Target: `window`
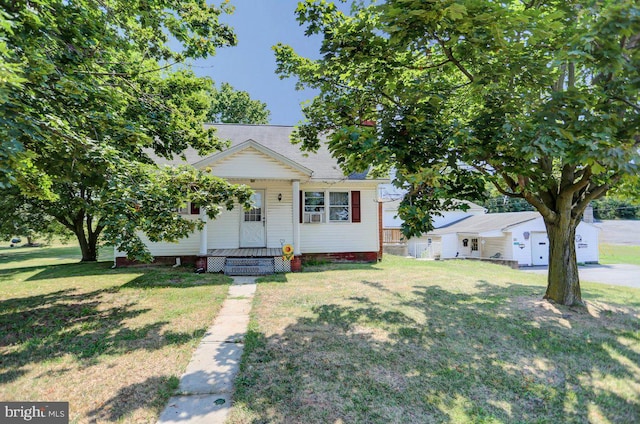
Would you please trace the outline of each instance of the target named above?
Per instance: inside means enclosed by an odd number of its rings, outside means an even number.
[[[478,239],[476,238],[472,238],[471,241],[471,251],[478,251]]]
[[[200,212],[200,208],[197,206],[189,202],[187,202],[184,206],[176,209],[177,212],[182,215],[198,215]]]
[[[321,191],[300,191],[300,223],[348,222],[357,223],[361,222],[360,191],[329,192]]]
[[[345,222],[349,221],[349,192],[329,192],[329,221]]]
[[[256,192],[251,196],[251,200],[252,208],[244,212],[244,222],[262,222],[262,192]]]
[[[262,221],[262,219],[261,208],[253,208],[249,210],[244,212],[244,222],[258,222]]]
[[[304,216],[303,223],[320,223],[325,222],[325,192],[304,192]]]

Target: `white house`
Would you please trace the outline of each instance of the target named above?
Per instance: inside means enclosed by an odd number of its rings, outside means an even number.
[[[380,192],[380,197],[382,204],[383,238],[386,250],[393,254],[397,254],[410,255],[415,257],[428,256],[424,251],[431,250],[433,246],[426,244],[427,239],[417,238],[413,238],[406,241],[401,233],[402,219],[398,217],[398,207],[407,190],[400,189],[390,184],[381,184],[379,188]],[[468,201],[458,201],[466,206],[466,210],[459,209],[453,210],[441,211],[431,216],[434,228],[439,228],[473,215],[486,214],[486,208]],[[395,178],[393,169],[390,174],[390,179]],[[402,245],[402,249],[398,249],[398,244]]]
[[[538,212],[510,212],[506,213],[498,213],[471,215],[456,222],[438,228],[421,237],[409,240],[416,257],[434,257],[443,259],[454,258],[496,258],[515,261],[521,266],[548,265],[549,243],[543,219]],[[581,222],[576,229],[576,254],[578,263],[595,263],[599,262],[598,242],[599,228],[589,223]]]
[[[213,272],[228,270],[231,265],[261,267],[262,271],[286,271],[299,267],[301,261],[312,258],[339,260],[377,261],[381,256],[381,213],[378,198],[378,184],[389,181],[369,178],[366,174],[345,175],[325,146],[316,153],[303,152],[289,141],[293,126],[216,124],[218,137],[231,141],[229,149],[201,158],[194,149],[185,152],[185,160],[178,158],[172,161],[158,160],[159,164],[189,164],[200,169],[210,169],[213,174],[238,184],[246,184],[254,190],[253,208],[247,212],[239,206],[230,211],[223,210],[215,220],[208,220],[204,211],[189,207],[184,211],[190,219],[201,219],[206,222],[205,228],[176,243],[153,243],[146,240],[146,244],[158,262],[172,262],[179,258],[184,262],[193,261],[199,266]],[[281,258],[283,245],[293,245],[295,258],[292,265]],[[127,264],[126,255],[116,251],[116,265]],[[249,258],[265,258],[254,263]]]

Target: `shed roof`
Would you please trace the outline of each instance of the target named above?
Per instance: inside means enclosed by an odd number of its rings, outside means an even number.
[[[441,235],[455,233],[484,233],[494,231],[506,231],[511,227],[542,217],[538,212],[507,212],[505,213],[492,213],[470,216],[445,226],[436,229],[428,233],[431,235]]]
[[[337,160],[333,158],[324,142],[317,152],[305,152],[301,150],[299,145],[292,144],[289,138],[295,127],[289,126],[267,125],[231,124],[205,124],[206,127],[215,127],[217,136],[221,139],[230,141],[230,150],[250,140],[282,156],[288,160],[296,164],[302,169],[310,169],[312,179],[325,180],[340,180],[344,179],[357,180],[365,180],[368,173],[345,175],[339,166]],[[185,164],[194,165],[221,153],[217,151],[210,155],[202,156],[193,148],[189,148],[184,152],[185,160],[179,157],[169,160],[162,158],[155,158],[157,163],[174,165]]]

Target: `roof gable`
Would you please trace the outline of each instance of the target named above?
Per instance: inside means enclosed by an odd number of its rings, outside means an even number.
[[[227,178],[279,178],[308,177],[313,175],[312,170],[260,144],[254,140],[250,139],[233,146],[226,150],[200,160],[191,165],[199,169],[210,167],[215,175]]]
[[[251,140],[253,151],[258,152],[272,160],[276,160],[282,165],[296,172],[297,178],[305,178],[311,181],[319,181],[330,182],[338,180],[342,181],[365,180],[371,183],[388,182],[388,178],[378,179],[368,178],[367,173],[346,175],[340,167],[337,160],[331,155],[325,138],[322,138],[320,148],[315,152],[302,151],[300,145],[291,143],[291,135],[294,130],[294,126],[237,124],[204,124],[205,128],[215,128],[216,136],[220,139],[229,143],[228,149],[209,155],[201,155],[191,147],[170,159],[159,157],[149,150],[149,154],[158,165],[192,165],[200,167],[209,159],[215,163],[217,159],[222,159],[226,156],[218,156],[230,150],[238,154],[237,146]],[[262,178],[254,174],[246,176],[252,178]]]

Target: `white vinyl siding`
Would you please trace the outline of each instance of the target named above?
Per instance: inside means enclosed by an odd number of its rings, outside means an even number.
[[[349,187],[348,191],[360,191],[361,217],[361,222],[357,223],[333,222],[326,222],[321,225],[301,224],[301,253],[362,252],[378,251],[379,245],[377,189],[373,187]],[[302,187],[303,191],[325,191],[324,187]],[[347,192],[347,187],[340,188]],[[335,188],[330,191],[339,191]]]
[[[356,223],[346,222],[326,222],[321,225],[293,223],[293,194],[291,181],[252,181],[240,179],[230,181],[235,184],[246,184],[255,189],[265,189],[266,231],[266,240],[268,248],[279,248],[284,244],[294,244],[293,235],[293,225],[298,225],[300,233],[300,252],[307,253],[371,252],[379,249],[377,188],[372,184],[368,186],[363,184],[348,186],[334,183],[329,191],[326,184],[317,184],[307,187],[301,184],[301,191],[343,192],[349,194],[349,200],[352,191],[360,191],[361,222]],[[207,249],[240,248],[240,220],[244,212],[238,204],[230,211],[223,209],[215,220],[208,219],[207,240]],[[154,256],[198,255],[200,246],[200,232],[196,231],[187,238],[182,239],[177,243],[147,243]],[[198,215],[187,215],[188,219],[198,219]],[[328,205],[325,214],[329,214]]]
[[[152,256],[181,256],[198,255],[200,244],[200,234],[197,230],[185,238],[181,239],[174,243],[170,242],[151,242],[145,234],[139,233],[140,238],[148,248]],[[195,220],[199,217],[193,215],[186,216],[183,216],[184,219]],[[116,251],[115,254],[118,257],[126,256],[125,252]]]
[[[233,181],[233,183],[245,183],[255,189],[265,189],[265,219],[267,248],[278,248],[285,244],[293,244],[293,211],[292,192],[291,183],[286,181],[274,181],[259,183],[244,181]],[[210,220],[208,230],[208,249],[239,248],[240,244],[240,220],[245,211],[237,203],[232,211],[223,210],[215,220]],[[282,199],[277,200],[280,194]]]
[[[305,178],[306,176],[298,171],[253,148],[248,148],[223,159],[210,166],[212,174],[224,178],[281,179]]]

